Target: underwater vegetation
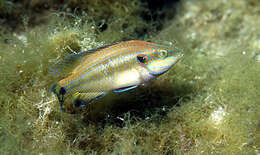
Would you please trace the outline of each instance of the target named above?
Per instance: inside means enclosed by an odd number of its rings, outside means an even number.
[[[95,23],[97,31],[101,31],[98,37],[104,41],[111,42],[133,39],[143,37],[144,33],[142,32],[156,32],[157,29],[161,29],[165,18],[171,18],[175,13],[173,10],[170,14],[165,12],[174,9],[170,8],[164,10],[165,6],[171,6],[176,1],[167,0],[163,3],[157,0],[119,0],[68,0],[64,1],[56,0],[16,0],[0,0],[0,21],[1,25],[0,29],[0,33],[6,33],[6,31],[15,31],[24,30],[24,24],[27,27],[32,27],[47,24],[49,19],[49,14],[54,13],[65,13],[74,16],[85,14],[89,16],[88,20]],[[86,20],[85,18],[81,18],[81,20]]]
[[[180,1],[176,9],[176,14],[173,19],[169,19],[161,29],[153,32],[132,33],[131,23],[125,33],[119,33],[119,29],[108,28],[104,31],[100,31],[100,25],[87,13],[80,14],[66,13],[51,13],[47,15],[48,19],[44,24],[35,24],[33,28],[25,22],[21,32],[5,30],[1,33],[0,48],[0,154],[229,154],[260,154],[260,144],[260,30],[260,8],[258,0],[202,1],[187,0]],[[60,77],[49,73],[49,68],[54,64],[68,55],[77,52],[88,50],[123,39],[131,39],[146,40],[153,42],[173,42],[177,41],[176,46],[183,50],[184,56],[172,70],[138,88],[117,94],[108,94],[104,97],[91,103],[84,108],[74,108],[72,104],[65,104],[63,113],[59,111],[58,99],[50,90],[53,83],[57,82]],[[141,20],[140,15],[136,14],[130,18],[136,20]],[[0,3],[0,7],[8,7],[2,3],[10,3],[6,0]],[[155,25],[147,23],[142,20],[148,28]],[[132,7],[138,10],[143,8],[139,5]],[[121,20],[119,12],[117,20]],[[113,22],[112,17],[107,24]],[[97,5],[94,9],[101,10]],[[127,5],[121,5],[128,9]]]

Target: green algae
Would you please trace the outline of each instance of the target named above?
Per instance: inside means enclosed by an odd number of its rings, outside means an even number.
[[[147,6],[147,1],[133,0],[132,1],[126,0],[109,0],[105,1],[101,0],[89,0],[85,1],[77,0],[69,0],[62,2],[58,0],[49,1],[37,0],[30,1],[26,0],[17,1],[11,0],[0,0],[0,16],[2,24],[5,28],[2,30],[9,29],[19,31],[24,29],[23,24],[26,23],[30,27],[47,24],[49,20],[49,14],[58,12],[66,14],[70,14],[73,16],[88,14],[89,19],[81,18],[81,20],[86,20],[91,21],[97,25],[95,29],[102,32],[99,36],[100,40],[108,42],[122,41],[128,39],[134,39],[136,36],[141,37],[143,31],[151,31],[154,29],[147,23],[157,23],[145,21],[144,16],[149,16],[149,12]],[[118,31],[113,31],[116,29]]]
[[[174,68],[164,75],[140,88],[121,94],[114,94],[97,101],[84,109],[75,109],[70,103],[66,103],[64,113],[59,112],[58,102],[54,95],[49,92],[52,83],[56,82],[57,77],[48,73],[50,66],[70,53],[92,48],[103,45],[110,38],[125,38],[126,34],[118,33],[112,33],[113,29],[103,33],[97,31],[97,27],[90,19],[88,15],[68,17],[62,15],[54,16],[47,26],[31,28],[20,34],[5,35],[1,38],[0,47],[1,51],[0,56],[1,83],[0,93],[0,154],[107,154],[210,154],[259,154],[260,84],[260,64],[255,58],[255,54],[260,51],[259,40],[259,17],[258,8],[251,4],[258,1],[232,1],[227,2],[221,1],[212,2],[204,1],[183,1],[174,20],[169,22],[162,31],[149,39],[155,42],[163,40],[173,42],[177,39],[177,46],[184,50],[185,57]]]

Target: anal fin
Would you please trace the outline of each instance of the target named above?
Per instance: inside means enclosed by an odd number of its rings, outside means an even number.
[[[76,107],[80,107],[81,108],[86,106],[86,105],[94,100],[96,100],[103,97],[106,93],[104,92],[97,92],[81,93],[78,92],[74,94],[73,97],[74,98],[73,103]]]

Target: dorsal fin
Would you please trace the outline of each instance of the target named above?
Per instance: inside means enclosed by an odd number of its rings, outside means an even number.
[[[65,77],[69,75],[72,71],[76,67],[82,63],[80,62],[82,62],[86,59],[88,55],[90,55],[95,52],[99,51],[108,47],[115,44],[109,44],[89,50],[80,52],[78,53],[68,54],[67,56],[60,60],[56,63],[52,65],[49,69],[49,73],[52,74],[56,74],[60,77]]]

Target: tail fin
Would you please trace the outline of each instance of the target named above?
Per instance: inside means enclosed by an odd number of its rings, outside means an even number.
[[[62,109],[63,105],[65,98],[64,100],[64,96],[66,93],[66,89],[64,87],[60,87],[58,84],[54,84],[51,88],[51,92],[55,94],[57,97],[59,101],[60,106],[60,110],[62,113]]]
[[[50,91],[53,93],[57,95],[57,90],[56,92],[57,84],[55,84],[51,87]]]

